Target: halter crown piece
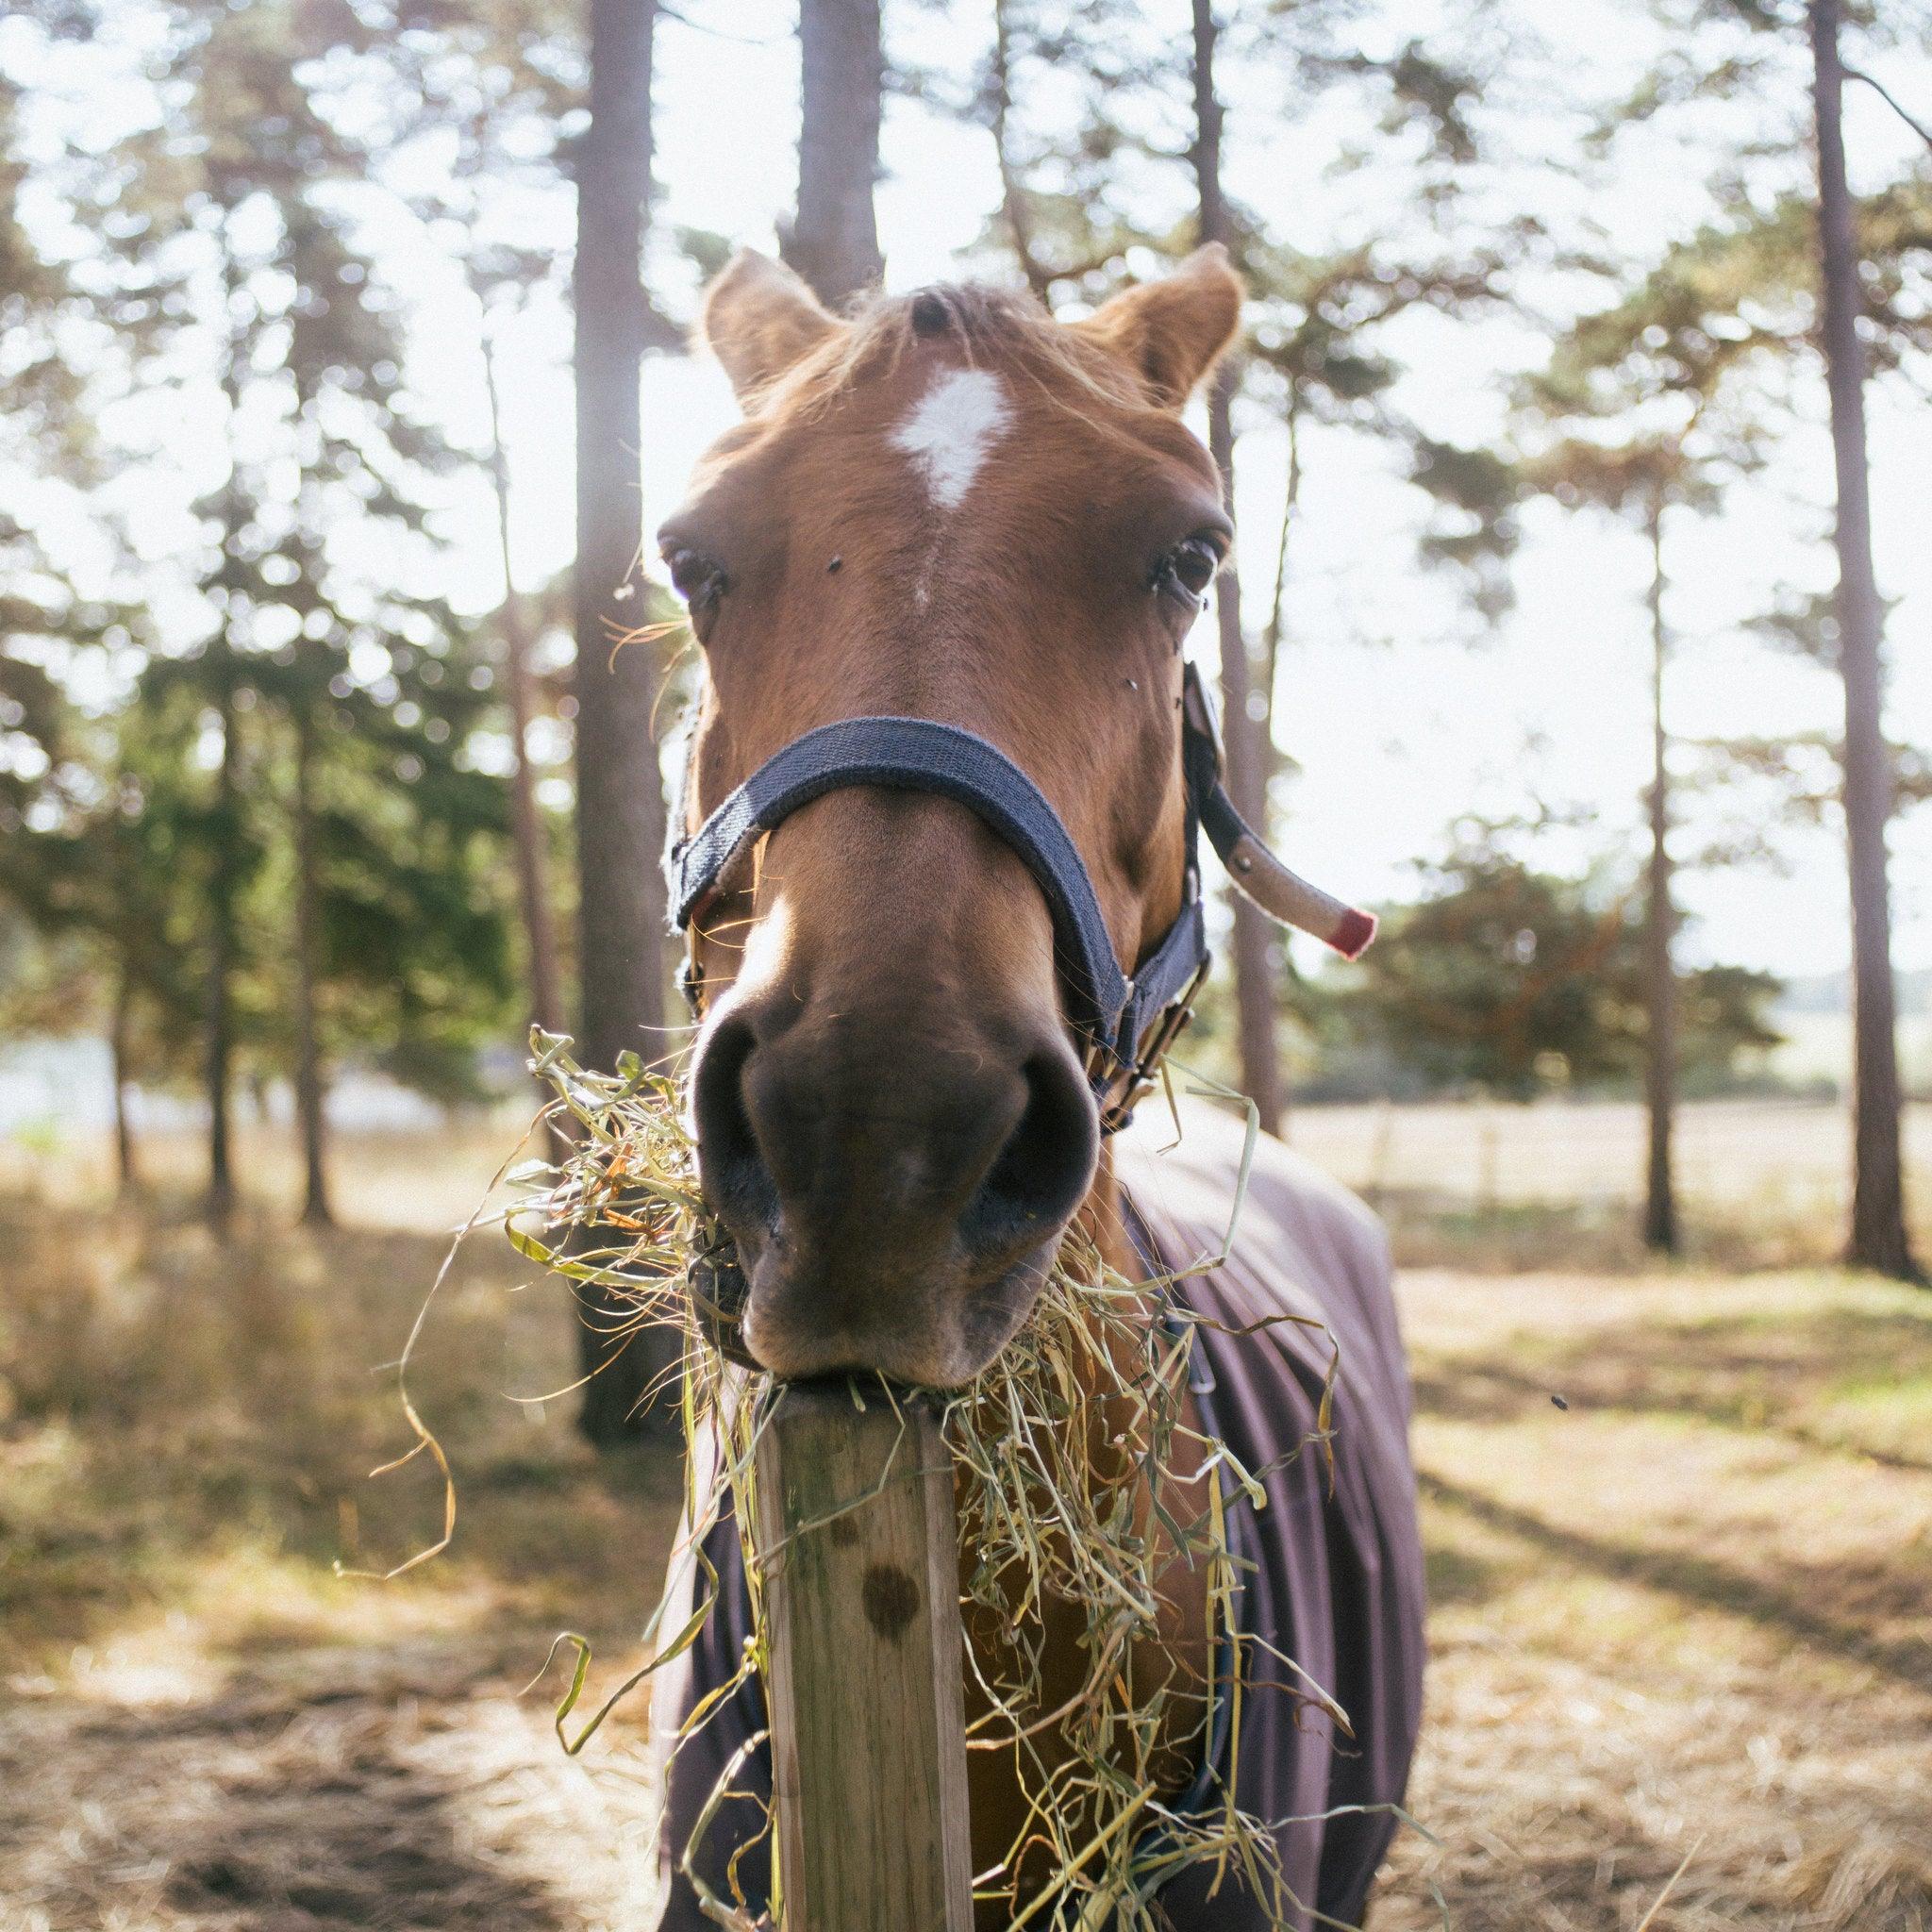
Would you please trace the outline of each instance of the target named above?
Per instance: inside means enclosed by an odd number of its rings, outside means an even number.
[[[795,739],[767,759],[689,836],[679,837],[683,810],[675,810],[665,865],[672,928],[689,930],[741,854],[805,804],[836,789],[873,787],[929,791],[953,799],[974,812],[1018,854],[1041,888],[1051,915],[1071,1021],[1088,1044],[1088,1073],[1108,1133],[1123,1125],[1187,1019],[1210,962],[1202,906],[1197,841],[1204,830],[1238,889],[1269,915],[1356,958],[1374,936],[1375,918],[1322,891],[1284,866],[1242,818],[1225,789],[1220,737],[1210,702],[1191,662],[1184,672],[1182,758],[1186,804],[1186,903],[1168,931],[1130,975],[1117,959],[1089,872],[1059,817],[1025,772],[989,741],[958,726],[915,717],[862,716],[826,724]],[[695,1012],[702,990],[688,961],[683,984]]]

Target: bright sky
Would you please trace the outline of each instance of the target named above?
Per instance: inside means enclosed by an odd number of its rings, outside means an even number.
[[[1516,566],[1517,608],[1497,628],[1479,632],[1447,579],[1422,571],[1413,548],[1421,500],[1373,445],[1334,431],[1309,437],[1303,510],[1293,541],[1280,736],[1303,770],[1287,793],[1286,856],[1335,891],[1370,901],[1413,891],[1412,858],[1443,851],[1448,824],[1462,810],[1507,811],[1535,797],[1592,807],[1607,837],[1636,834],[1648,747],[1643,553],[1633,536],[1547,506],[1531,512]],[[1750,643],[1737,630],[1781,585],[1808,590],[1828,584],[1829,451],[1819,421],[1794,437],[1762,480],[1734,491],[1721,518],[1682,523],[1671,538],[1672,619],[1683,641],[1669,704],[1673,729],[1686,736],[1832,729],[1839,701],[1834,678]],[[767,249],[795,187],[796,54],[785,0],[737,0],[692,13],[731,23],[732,40],[665,19],[659,29],[657,131],[660,233],[684,224]],[[1797,833],[1784,841],[1788,866],[1687,874],[1687,954],[1807,974],[1840,969],[1848,957],[1841,861],[1830,837]],[[879,218],[890,288],[905,289],[983,266],[970,254],[997,194],[989,140],[896,98],[889,108]],[[1315,251],[1373,232],[1388,175],[1335,176],[1333,130],[1280,118],[1281,75],[1245,70],[1229,75],[1229,185],[1294,244]],[[1894,388],[1873,396],[1873,457],[1880,583],[1892,599],[1890,715],[1895,735],[1932,738],[1932,548],[1924,541],[1930,456],[1922,400]],[[573,491],[567,317],[554,295],[535,301],[510,334],[518,372],[507,399],[519,578],[532,585],[569,560]],[[1536,338],[1518,322],[1422,319],[1390,341],[1411,366],[1396,400],[1438,434],[1474,438],[1493,425],[1509,375],[1539,358]],[[1648,252],[1698,218],[1703,170],[1662,139],[1633,146],[1614,180],[1579,186],[1526,152],[1507,188],[1555,214],[1587,211],[1620,241]],[[474,312],[448,265],[417,248],[401,253],[395,277],[419,309],[414,388],[461,440],[480,437],[484,397]],[[647,365],[640,449],[647,531],[674,505],[691,459],[736,414],[721,375],[704,362],[659,358]],[[1258,417],[1241,439],[1237,504],[1252,599],[1272,569],[1283,484],[1284,439]],[[1932,807],[1894,832],[1895,957],[1902,967],[1932,967]],[[888,5],[894,56],[964,70],[982,54],[989,8],[920,8]],[[1641,59],[1615,0],[1574,0],[1547,31],[1556,66],[1590,61],[1610,86],[1615,58]],[[458,602],[484,609],[501,594],[490,507],[478,485],[451,502]],[[1874,183],[1911,159],[1913,139],[1866,90],[1846,103],[1856,180]],[[206,484],[221,458],[186,408],[158,437]],[[1516,138],[1566,153],[1576,127],[1532,106],[1515,119]],[[568,199],[499,210],[556,240]],[[1932,113],[1932,62],[1903,59],[1892,78]],[[1186,6],[1167,0],[1147,11],[1153,29],[1184,34]],[[1765,104],[1757,132],[1781,126],[1804,104],[1797,94]],[[154,512],[154,541],[179,528],[173,512]],[[1421,30],[1433,6],[1404,9],[1405,31]]]

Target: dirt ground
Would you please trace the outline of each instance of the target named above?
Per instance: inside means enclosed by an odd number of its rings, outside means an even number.
[[[568,1399],[524,1407],[507,1398],[561,1388],[573,1375],[566,1308],[532,1289],[498,1239],[481,1238],[440,1295],[412,1387],[459,1476],[457,1537],[449,1553],[388,1584],[334,1572],[393,1565],[438,1537],[442,1490],[426,1459],[371,1481],[369,1470],[408,1446],[391,1364],[445,1243],[396,1232],[307,1239],[264,1227],[222,1257],[197,1230],[117,1221],[73,1232],[20,1208],[0,1217],[0,1932],[364,1932],[442,1927],[510,1932],[625,1932],[650,1924],[655,1904],[654,1799],[641,1719],[617,1718],[587,1758],[566,1759],[549,1725],[563,1667],[525,1696],[558,1630],[576,1629],[592,1642],[598,1684],[633,1652],[675,1518],[676,1475],[664,1456],[595,1460],[574,1439]]]
[[[485,1236],[438,1300],[415,1387],[461,1479],[451,1552],[390,1585],[336,1576],[331,1565],[386,1566],[437,1536],[441,1490],[424,1463],[370,1482],[367,1470],[406,1445],[390,1363],[441,1252],[436,1238],[392,1229],[308,1239],[265,1221],[225,1257],[178,1220],[66,1211],[0,1201],[0,1932],[340,1932],[442,1927],[619,1932],[651,1923],[654,1804],[640,1719],[621,1716],[580,1759],[564,1758],[548,1725],[560,1669],[525,1696],[558,1629],[582,1630],[607,1683],[632,1655],[675,1507],[675,1478],[660,1458],[596,1464],[571,1436],[568,1399],[516,1405],[570,1378],[567,1313]],[[1372,1923],[1376,1932],[1823,1927],[1900,1932],[1932,1924],[1932,1298],[1829,1273],[1476,1274],[1437,1268],[1406,1278],[1435,1623],[1427,1732],[1406,1831]]]
[[[1374,1932],[1455,1928],[1835,1928],[1891,1932],[1932,1926],[1932,1296],[1829,1274],[1637,1279],[1541,1274],[1498,1281],[1432,1271],[1404,1282],[1420,1409],[1416,1437],[1432,1590],[1432,1679],[1411,1810],[1437,1841],[1404,1836]],[[1681,1862],[1683,1874],[1654,1918],[1644,1918]]]

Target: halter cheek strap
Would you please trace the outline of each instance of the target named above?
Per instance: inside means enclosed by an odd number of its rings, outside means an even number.
[[[925,719],[870,716],[841,720],[805,733],[767,759],[687,838],[674,838],[665,859],[672,925],[689,929],[742,852],[804,805],[837,789],[870,787],[926,791],[950,798],[976,813],[1024,862],[1048,903],[1072,1023],[1091,1041],[1090,1073],[1108,1126],[1119,1126],[1185,1020],[1209,960],[1198,875],[1198,832],[1205,830],[1239,887],[1272,915],[1323,939],[1352,958],[1374,933],[1374,918],[1317,891],[1279,863],[1241,817],[1223,784],[1221,748],[1208,698],[1191,665],[1185,670],[1182,751],[1186,812],[1186,874],[1182,912],[1130,978],[1116,958],[1090,874],[1059,817],[1028,775],[994,745],[961,727]]]

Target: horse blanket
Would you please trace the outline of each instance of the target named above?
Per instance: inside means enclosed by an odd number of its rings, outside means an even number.
[[[1424,1588],[1408,1441],[1409,1393],[1382,1228],[1362,1205],[1274,1140],[1260,1141],[1229,1256],[1219,1268],[1179,1283],[1176,1298],[1210,1322],[1194,1340],[1195,1388],[1206,1422],[1250,1471],[1263,1472],[1264,1508],[1231,1491],[1229,1538],[1250,1564],[1237,1600],[1240,1625],[1288,1656],[1349,1714],[1352,1740],[1259,1655],[1233,1763],[1224,1737],[1211,1740],[1188,1804],[1213,1806],[1230,1783],[1237,1805],[1272,1826],[1287,1885],[1301,1907],[1294,1932],[1361,1924],[1373,1878],[1393,1835],[1421,1717]],[[1150,1103],[1115,1146],[1130,1224],[1158,1267],[1177,1271],[1220,1251],[1232,1209],[1244,1130],[1220,1114],[1190,1108],[1178,1144],[1167,1110]],[[756,1680],[723,1705],[674,1760],[664,1841],[670,1892],[662,1932],[701,1932],[711,1925],[675,1864],[721,1770],[765,1719]],[[724,1523],[707,1544],[723,1580],[722,1594],[679,1686],[665,1685],[680,1713],[735,1672],[749,1624],[737,1532]],[[1228,1874],[1211,1900],[1209,1869],[1178,1872],[1155,1902],[1174,1932],[1266,1932],[1269,1911]],[[705,1833],[698,1869],[721,1897],[730,1851],[759,1829],[772,1777],[767,1747],[751,1752]],[[1338,1348],[1331,1464],[1320,1452],[1291,1453],[1315,1430],[1322,1390]],[[759,1843],[738,1864],[747,1899],[761,1906],[768,1855]],[[1316,1317],[1323,1328],[1288,1321],[1252,1327],[1284,1313]]]

